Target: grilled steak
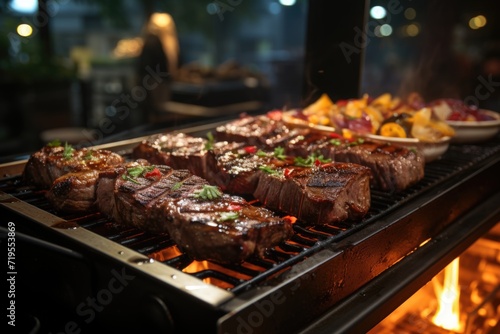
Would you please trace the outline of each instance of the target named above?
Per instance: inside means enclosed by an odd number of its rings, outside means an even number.
[[[70,145],[60,146],[53,146],[47,145],[30,157],[25,167],[23,174],[24,181],[29,184],[45,189],[50,188],[56,179],[68,173],[95,170],[102,170],[109,166],[113,166],[123,162],[123,158],[119,155],[110,151],[104,150],[97,150],[86,148],[75,150]]]
[[[145,159],[149,161],[153,164],[166,165],[176,169],[187,169],[192,173],[202,177],[205,173],[205,163],[204,159],[207,151],[207,140],[202,138],[193,137],[182,133],[174,134],[161,134],[152,136],[141,142],[138,146],[133,149],[132,158],[137,159]]]
[[[46,196],[49,201],[57,211],[68,212],[84,212],[94,208],[95,200],[95,186],[100,172],[96,170],[90,170],[88,171],[78,172],[65,174],[54,181],[52,187],[47,191]]]
[[[150,164],[145,160],[139,160],[135,162],[130,162],[126,164],[113,166],[108,166],[101,170],[90,170],[65,174],[55,180],[46,194],[47,198],[57,211],[64,212],[85,212],[96,208],[96,186],[101,177],[104,179],[106,175],[116,175],[117,170],[138,166],[145,166]]]
[[[258,185],[254,193],[255,198],[259,199],[267,208],[288,213],[307,223],[320,225],[342,221],[360,219],[368,212],[370,205],[370,170],[366,167],[348,163],[327,163],[316,167],[310,168],[295,167],[279,168],[270,172],[261,171]]]
[[[160,233],[168,232],[172,239],[188,254],[196,259],[210,260],[227,263],[240,262],[253,254],[261,255],[265,250],[290,237],[292,233],[291,218],[279,218],[267,209],[253,206],[240,197],[220,193],[216,187],[210,186],[207,181],[184,170],[175,170],[167,166],[154,166],[153,170],[133,174],[134,168],[119,169],[113,174],[102,175],[98,181],[97,199],[100,210],[111,216],[118,222],[131,225],[149,231]]]
[[[340,138],[313,132],[290,140],[285,147],[288,154],[301,156],[310,152],[315,152],[333,160],[339,162],[347,162],[359,164],[370,168],[372,172],[372,179],[371,186],[376,189],[393,192],[394,191],[398,192],[403,190],[416,183],[424,177],[425,160],[422,154],[418,151],[387,143],[377,143],[365,140]]]
[[[242,195],[251,195],[254,191],[257,185],[260,174],[258,172],[263,166],[272,166],[273,168],[293,164],[293,159],[278,159],[273,152],[266,152],[258,150],[256,146],[249,146],[239,143],[218,142],[218,147],[215,147],[207,153],[206,164],[206,179],[211,183],[219,186],[225,192]]]
[[[273,114],[257,117],[244,117],[217,128],[216,137],[219,140],[236,141],[257,146],[264,149],[268,149],[280,146],[285,148],[287,154],[295,156],[307,156],[314,153],[339,162],[352,162],[368,167],[372,170],[372,179],[371,186],[376,189],[399,192],[418,182],[424,175],[425,160],[421,152],[403,147],[386,143],[376,143],[367,141],[361,142],[330,136],[324,133],[317,132],[307,129],[289,129],[281,119],[278,112]]]
[[[295,137],[308,131],[303,129],[292,129],[286,126],[281,120],[281,116],[274,117],[275,113],[271,112],[266,115],[260,116],[244,116],[236,120],[216,128],[215,137],[217,141],[237,142],[246,143],[247,145],[259,147],[263,149],[272,149],[276,147],[281,146],[289,139]]]
[[[381,144],[370,142],[365,142],[361,144],[353,146],[343,146],[335,150],[335,160],[338,161],[356,163],[370,168],[372,172],[372,185],[376,189],[393,192],[399,192],[415,184],[424,177],[425,158],[420,151],[410,149],[400,146],[388,144]]]

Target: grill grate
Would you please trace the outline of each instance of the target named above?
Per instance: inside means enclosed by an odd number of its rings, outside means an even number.
[[[239,265],[220,265],[205,261],[201,263],[194,261],[180,250],[167,234],[153,234],[134,228],[116,224],[98,212],[81,215],[58,215],[70,224],[75,224],[174,268],[188,273],[198,278],[226,289],[237,294],[265,281],[324,248],[337,242],[363,228],[427,190],[464,171],[470,170],[478,163],[500,152],[500,139],[496,140],[482,145],[452,145],[442,158],[426,165],[425,176],[418,184],[400,193],[394,194],[373,190],[371,207],[366,217],[358,222],[345,222],[334,225],[308,226],[299,222],[294,225],[294,235],[289,239],[267,253],[264,258],[251,258]],[[51,213],[56,214],[44,196],[45,192],[25,186],[19,176],[0,179],[0,190],[28,203]]]

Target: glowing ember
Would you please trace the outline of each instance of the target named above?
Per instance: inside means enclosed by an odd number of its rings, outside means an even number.
[[[436,313],[432,320],[434,324],[445,329],[461,332],[462,327],[460,321],[460,305],[459,303],[460,291],[458,279],[459,267],[459,258],[457,258],[444,269],[444,282],[442,287],[436,280],[436,276],[432,279],[434,284],[438,301],[438,308]]]

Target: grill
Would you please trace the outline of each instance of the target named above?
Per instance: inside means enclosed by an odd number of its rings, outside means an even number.
[[[500,183],[497,173],[500,166],[500,137],[482,145],[452,145],[442,158],[426,165],[425,177],[421,182],[401,193],[394,194],[372,191],[371,209],[363,221],[313,227],[300,223],[294,225],[294,235],[262,258],[252,258],[237,266],[194,261],[184,254],[167,235],[155,235],[133,228],[117,225],[98,212],[81,215],[57,215],[46,200],[43,192],[22,185],[19,174],[25,162],[15,162],[1,166],[0,208],[16,226],[18,237],[24,245],[23,261],[28,263],[26,270],[37,277],[43,276],[43,267],[53,268],[59,277],[59,287],[42,279],[27,283],[35,295],[46,289],[56,304],[66,310],[61,328],[73,319],[78,327],[102,327],[130,329],[139,324],[139,329],[149,328],[163,332],[178,332],[195,331],[229,333],[294,332],[301,330],[315,332],[334,326],[340,330],[366,329],[383,318],[383,312],[373,312],[376,306],[389,312],[396,300],[412,291],[412,285],[430,275],[440,262],[453,255],[494,224],[500,215],[498,206]],[[386,296],[397,296],[381,304],[379,299],[354,292],[371,284],[381,284],[377,280],[398,270],[398,266],[409,266],[404,278],[389,276],[384,282],[395,280]],[[98,147],[114,150],[126,156],[143,137]],[[131,280],[124,282],[123,292],[105,294],[118,272]],[[103,301],[91,320],[85,312],[88,298],[94,296],[99,300],[100,293]],[[477,217],[477,212],[489,212],[481,220],[461,231],[460,219],[468,216]],[[428,257],[430,250],[436,252],[422,266],[427,274],[411,275],[421,270],[411,267],[419,263],[418,254],[423,252]],[[73,273],[52,263],[58,258],[77,270]],[[205,132],[205,128],[188,128],[183,131],[195,135]],[[47,256],[37,256],[41,249],[47,251]],[[468,236],[460,238],[454,235],[461,232]],[[418,257],[408,265],[404,260]],[[441,251],[443,239],[446,251]]]

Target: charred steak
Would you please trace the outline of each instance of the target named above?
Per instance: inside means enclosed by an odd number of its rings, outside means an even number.
[[[144,140],[132,150],[132,158],[137,159],[145,159],[153,164],[166,165],[176,169],[187,169],[194,174],[203,177],[205,165],[205,157],[207,150],[208,140],[201,138],[193,137],[183,133],[169,133],[154,135]]]
[[[329,135],[322,132],[318,132],[308,129],[290,129],[282,120],[279,112],[272,112],[265,115],[256,117],[246,116],[217,128],[216,136],[217,140],[235,141],[256,146],[263,149],[270,149],[280,146],[285,148],[287,154],[294,156],[307,156],[311,154],[318,154],[338,162],[347,162],[356,163],[368,167],[372,170],[372,188],[386,191],[399,192],[420,181],[424,175],[425,159],[420,151],[386,143],[375,143],[366,140],[362,142],[358,139],[347,139],[333,134]]]
[[[312,167],[290,167],[267,170],[261,170],[258,185],[254,193],[255,198],[259,199],[266,207],[293,215],[299,219],[310,224],[320,225],[348,220],[354,220],[362,218],[369,211],[371,198],[370,191],[370,169],[356,164],[344,163],[327,163]]]
[[[27,183],[43,189],[49,189],[56,179],[68,173],[95,170],[101,170],[121,163],[125,160],[119,155],[110,151],[104,150],[97,150],[89,148],[75,149],[70,145],[66,144],[64,146],[60,145],[46,145],[40,150],[31,155],[25,167],[23,174],[23,180]]]
[[[292,233],[292,218],[280,218],[267,209],[253,206],[240,197],[223,194],[217,187],[210,186],[207,181],[184,170],[175,170],[167,166],[152,166],[147,168],[138,167],[119,169],[113,174],[102,175],[98,180],[97,199],[99,207],[118,222],[131,225],[151,232],[160,233],[168,232],[172,239],[188,254],[197,260],[211,260],[224,263],[241,262],[253,254],[262,255],[265,250],[276,245],[290,237]]]
[[[265,115],[257,116],[243,116],[236,120],[216,128],[215,137],[216,141],[239,142],[252,146],[256,146],[263,149],[273,149],[279,146],[283,146],[289,139],[307,132],[309,130],[301,129],[294,129],[287,126],[281,121],[281,116],[280,112],[270,112]]]
[[[348,139],[334,135],[329,135],[313,132],[293,139],[288,142],[286,146],[286,150],[288,154],[297,155],[301,156],[309,152],[315,152],[333,160],[339,162],[345,162],[354,163],[365,166],[371,169],[372,173],[371,186],[376,189],[393,192],[399,192],[420,181],[424,176],[425,160],[421,152],[404,147],[387,143],[376,143],[358,138]]]

